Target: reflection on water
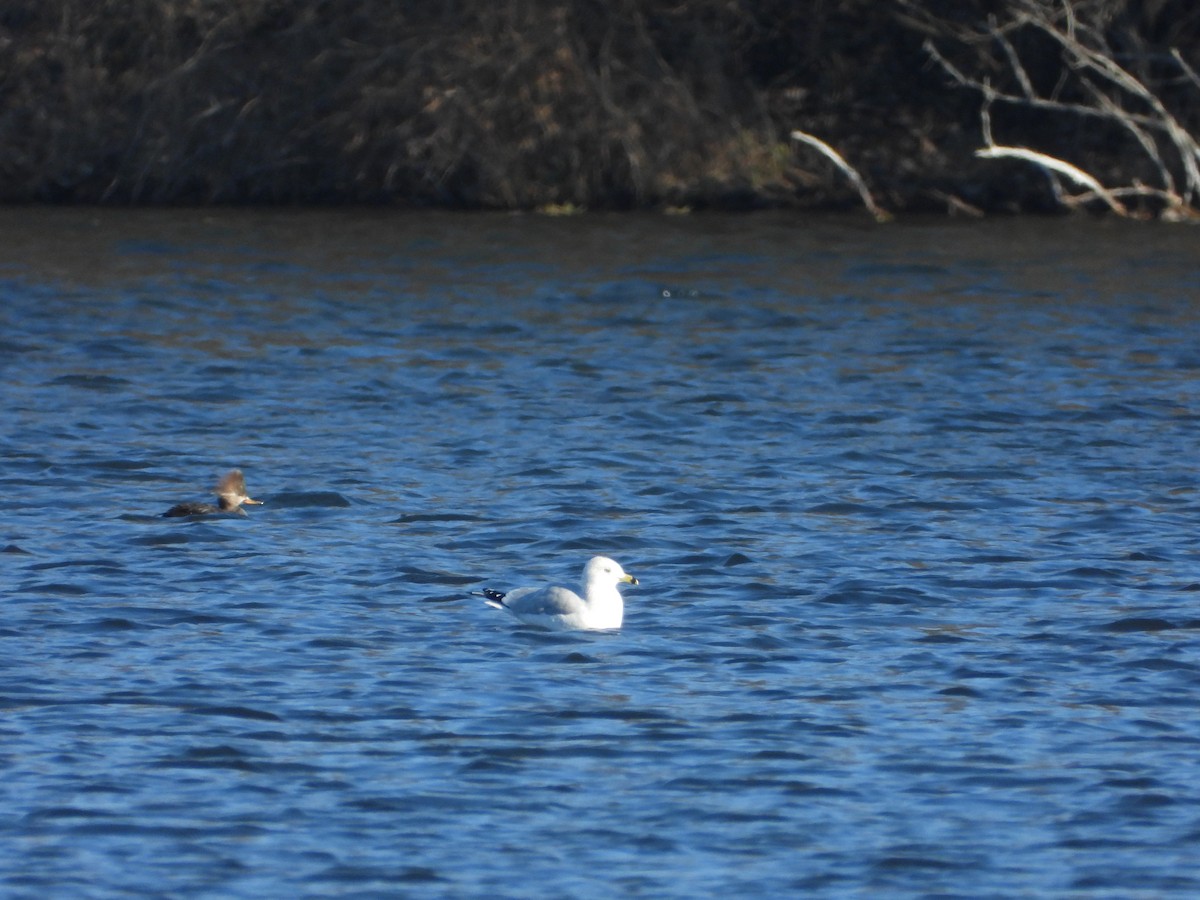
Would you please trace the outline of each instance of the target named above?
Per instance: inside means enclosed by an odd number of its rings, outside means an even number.
[[[218,893],[223,896],[371,895],[701,896],[710,894],[1193,895],[1197,889],[1197,495],[1197,338],[1194,236],[1188,230],[1054,222],[893,226],[781,217],[581,217],[33,211],[0,215],[0,381],[5,399],[0,474],[9,502],[0,535],[2,766],[7,804],[0,882],[11,896]],[[608,553],[639,575],[621,634],[557,635],[532,632],[466,595],[481,586],[573,580],[592,553]],[[237,465],[265,504],[241,519],[162,520],[172,503],[203,498],[221,472]]]

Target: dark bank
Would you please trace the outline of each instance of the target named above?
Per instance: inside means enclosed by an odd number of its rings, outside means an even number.
[[[1200,192],[1200,11],[1191,0],[825,0],[737,2],[730,0],[485,0],[431,4],[357,0],[12,0],[0,12],[0,201],[131,204],[374,204],[478,209],[657,209],[834,208],[866,205],[882,217],[895,212],[993,213],[1083,209],[1116,216],[1192,218]]]

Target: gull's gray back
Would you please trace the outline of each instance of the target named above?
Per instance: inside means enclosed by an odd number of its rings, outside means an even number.
[[[567,615],[583,609],[584,605],[582,598],[569,589],[557,586],[551,586],[544,588],[522,588],[511,591],[504,599],[504,605],[510,609],[523,615],[541,615],[546,616]]]

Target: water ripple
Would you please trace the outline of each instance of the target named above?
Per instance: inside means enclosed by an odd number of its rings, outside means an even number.
[[[1200,585],[1196,572],[1197,317],[1190,303],[1194,236],[1155,231],[1153,249],[1114,226],[867,227],[773,219],[612,220],[317,214],[96,214],[60,211],[12,225],[0,313],[0,376],[9,399],[0,475],[9,502],[1,536],[0,763],[9,815],[0,844],[0,891],[15,897],[215,894],[230,897],[511,895],[600,897],[618,895],[1195,896]],[[574,579],[593,552],[612,554],[639,577],[620,634],[546,634],[468,597],[478,587]],[[237,519],[163,520],[170,504],[200,497],[235,464],[266,504]]]

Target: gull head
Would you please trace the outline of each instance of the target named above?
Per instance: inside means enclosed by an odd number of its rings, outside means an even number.
[[[638,579],[624,571],[620,564],[609,558],[601,556],[597,556],[590,559],[585,566],[583,574],[583,581],[585,585],[594,583],[599,584],[610,584],[614,586],[620,583],[627,583],[633,585],[639,584]]]

